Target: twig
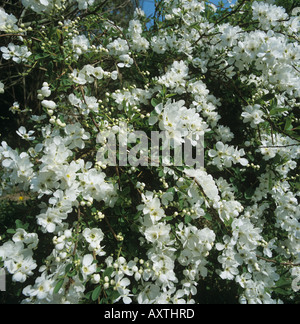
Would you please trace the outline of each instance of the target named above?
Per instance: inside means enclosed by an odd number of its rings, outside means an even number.
[[[10,33],[12,34],[4,34],[0,35],[0,37],[7,37],[14,36],[23,37],[27,35],[20,34],[16,34]]]
[[[256,257],[258,258],[267,262],[268,262],[280,265],[295,267],[299,267],[300,265],[300,263],[296,264],[288,262],[280,262],[275,260],[269,259],[259,256]]]
[[[116,240],[119,241],[118,237],[117,236],[109,222],[106,216],[105,215],[104,219],[111,232]]]
[[[106,5],[109,1],[110,0],[105,0],[105,1],[95,8],[93,11],[84,13],[85,14],[82,14],[81,18],[83,18],[89,15],[92,15],[98,13],[99,10]]]
[[[221,22],[230,16],[234,14],[244,5],[247,0],[243,0],[234,11],[231,12],[227,15],[223,17],[219,20],[216,22],[214,26],[218,26]]]
[[[267,146],[261,146],[258,148],[283,148],[295,146],[300,146],[300,144],[289,144],[287,145],[283,145],[279,146],[281,145],[275,146],[277,145]]]

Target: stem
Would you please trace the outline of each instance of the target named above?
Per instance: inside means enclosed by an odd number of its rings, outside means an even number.
[[[80,224],[81,218],[81,214],[80,207],[78,207],[78,215],[77,213],[78,217],[77,218],[78,220],[76,228],[76,239],[74,248],[73,252],[73,256],[77,255],[76,254],[76,252],[78,245],[78,237]]]

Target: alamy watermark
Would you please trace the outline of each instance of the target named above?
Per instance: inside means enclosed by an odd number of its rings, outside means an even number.
[[[164,166],[185,166],[197,168],[204,167],[204,136],[194,136],[177,131],[171,133],[167,131],[151,131],[148,135],[143,131],[137,131],[132,129],[128,129],[127,123],[121,123],[117,126],[98,134],[96,142],[102,146],[97,153],[97,163],[109,166],[119,166],[123,167],[130,166],[136,167],[141,166],[151,166],[155,167]]]
[[[4,269],[0,269],[0,292],[5,292],[6,290],[6,275]]]

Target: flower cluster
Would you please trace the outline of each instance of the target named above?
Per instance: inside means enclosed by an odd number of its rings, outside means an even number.
[[[82,9],[86,9],[94,4],[95,0],[42,0],[34,1],[30,0],[22,0],[22,4],[23,4],[25,8],[29,8],[35,12],[38,13],[49,13],[54,10],[62,10],[66,8],[66,6],[71,4],[77,3],[79,9],[84,10]]]
[[[240,163],[243,167],[248,165],[248,160],[244,158],[241,157],[245,155],[245,151],[242,149],[240,150],[236,149],[232,146],[230,146],[221,142],[217,142],[216,145],[216,149],[218,150],[213,150],[213,149],[209,151],[209,156],[213,159],[212,164],[217,166],[218,168],[222,170],[224,165],[227,168],[232,166],[232,164]]]
[[[30,51],[29,52],[27,46],[19,46],[12,43],[11,43],[7,46],[9,47],[4,47],[4,46],[0,48],[1,52],[3,53],[2,56],[5,60],[9,60],[11,59],[17,63],[26,62],[27,62],[27,58],[32,54]]]
[[[33,272],[37,267],[36,261],[33,258],[33,249],[37,246],[39,241],[38,237],[36,233],[28,233],[22,229],[18,229],[13,237],[11,241],[6,242],[3,246],[0,247],[0,257],[4,260],[4,265],[8,272],[11,274],[14,281],[20,282],[24,283],[28,277],[33,275]]]
[[[0,49],[5,65],[1,72],[0,93],[9,103],[9,109],[21,123],[13,133],[18,135],[19,148],[9,135],[0,145],[0,204],[21,191],[29,198],[12,204],[16,209],[13,217],[0,216],[1,227],[0,264],[12,277],[12,281],[22,284],[21,302],[33,304],[123,303],[200,303],[204,293],[220,295],[224,285],[234,289],[240,303],[276,303],[291,302],[299,288],[300,215],[299,210],[299,146],[300,50],[299,41],[300,19],[296,9],[290,14],[283,8],[265,1],[241,1],[231,5],[231,10],[218,9],[208,1],[192,0],[165,0],[157,4],[155,22],[151,27],[142,9],[137,9],[127,27],[120,27],[96,0],[21,0],[19,20],[0,7],[0,33],[5,42]],[[154,132],[162,134],[159,139],[171,152],[185,148],[189,141],[192,153],[196,153],[197,144],[201,142],[204,166],[172,165],[172,156],[162,165],[111,165],[96,158],[108,141],[107,134],[119,135],[115,148],[120,162],[122,154],[141,147],[142,139],[132,134],[134,130],[143,132],[148,139]],[[144,147],[138,152],[147,153],[152,151]]]
[[[17,22],[17,18],[12,14],[7,14],[3,8],[0,8],[0,31],[9,32],[14,31],[18,31],[18,28],[16,24]]]
[[[164,107],[163,104],[156,106],[155,111],[159,116],[150,117],[149,121],[150,125],[156,124],[154,123],[160,119],[159,126],[162,131],[166,131],[168,139],[173,140],[173,146],[179,145],[184,142],[184,138],[188,139],[192,142],[198,140],[204,136],[205,132],[209,131],[208,125],[206,123],[199,115],[196,111],[196,109],[189,109],[184,106],[185,101],[173,102],[169,100]]]

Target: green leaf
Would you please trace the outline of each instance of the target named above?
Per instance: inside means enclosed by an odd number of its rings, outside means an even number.
[[[108,267],[110,268],[107,268],[104,272],[103,276],[106,277],[106,276],[109,277],[111,276],[114,270],[114,268],[112,267]]]
[[[97,286],[94,290],[92,294],[92,300],[95,301],[99,298],[102,288],[101,286]]]
[[[23,224],[21,220],[17,219],[15,222],[17,230],[19,228],[21,228],[23,227]]]
[[[72,268],[74,266],[72,264],[68,264],[65,269],[65,273],[67,274]]]
[[[24,224],[21,220],[17,219],[15,222],[16,226],[16,229],[21,228],[27,230],[29,226],[29,225],[28,223]]]
[[[54,289],[54,294],[57,294],[62,287],[64,283],[64,279],[60,279],[62,280],[59,280]]]
[[[68,271],[67,276],[71,278],[77,275],[77,271],[75,270],[71,271],[73,272],[69,272]]]
[[[249,187],[246,191],[244,195],[246,199],[250,199],[248,200],[252,199],[253,196],[255,192],[255,188]]]
[[[211,221],[212,221],[212,216],[210,214],[207,213],[203,216],[206,220]]]
[[[273,290],[278,294],[286,296],[291,295],[291,291],[285,290],[281,288],[277,288]]]
[[[16,232],[16,230],[14,229],[7,229],[7,233],[10,234],[15,234]]]
[[[293,129],[292,122],[292,118],[290,117],[288,118],[287,118],[284,129],[285,131],[289,131]]]
[[[154,98],[151,100],[151,103],[154,108],[159,104],[160,104],[160,101],[158,99]]]
[[[170,94],[166,95],[166,98],[170,98],[176,96],[176,94]]]
[[[269,177],[269,185],[268,183],[269,187],[269,190],[272,190],[273,186],[273,182],[271,174]]]
[[[276,286],[278,288],[291,287],[292,281],[290,278],[286,278],[284,277],[282,278],[281,278],[277,281]]]
[[[191,216],[186,215],[184,221],[185,219],[185,224],[189,224],[192,220]]]
[[[282,112],[284,112],[288,110],[287,108],[273,108],[272,110],[271,108],[270,115],[272,116]]]
[[[35,60],[43,59],[48,57],[51,55],[46,53],[42,52],[44,53],[39,53],[35,55]]]

